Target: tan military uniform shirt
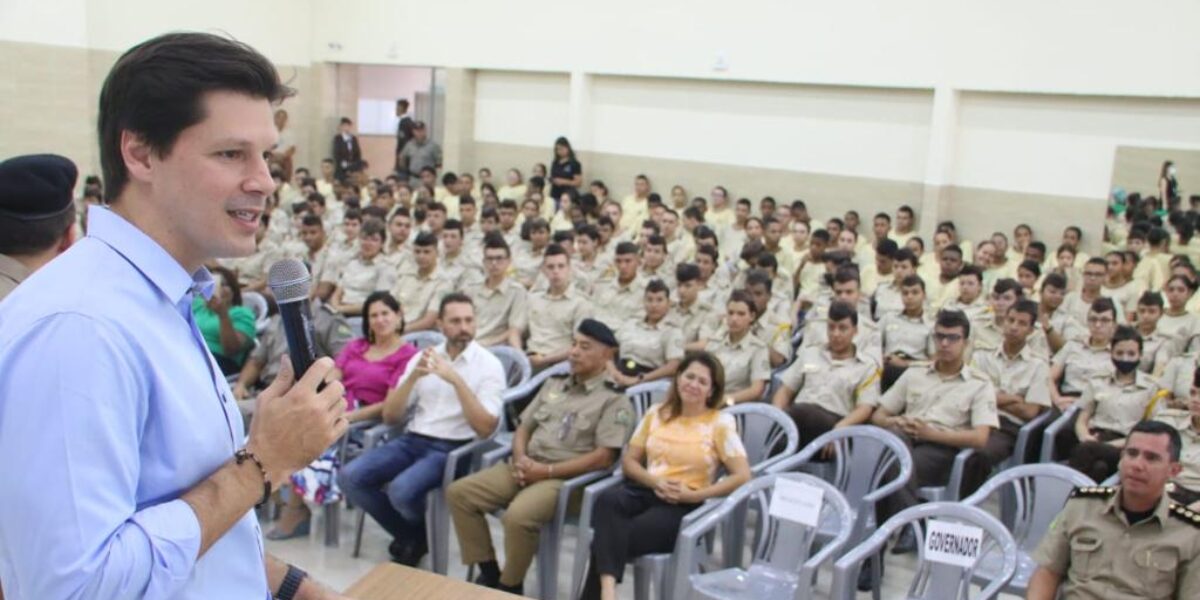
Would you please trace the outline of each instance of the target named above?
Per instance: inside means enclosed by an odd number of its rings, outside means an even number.
[[[451,291],[460,291],[477,284],[482,283],[485,277],[481,264],[471,259],[463,249],[457,256],[450,258],[443,255],[439,260],[438,265],[439,269],[450,284]]]
[[[729,297],[733,290],[731,283],[728,278],[717,275],[722,272],[719,269],[709,280],[705,288],[700,291],[698,295],[698,299],[723,314]]]
[[[1063,374],[1062,391],[1068,393],[1082,393],[1090,379],[1112,373],[1114,369],[1108,347],[1100,348],[1094,348],[1083,342],[1072,340],[1067,342],[1051,360],[1051,366],[1063,364],[1065,368]]]
[[[1180,422],[1175,424],[1181,436],[1182,444],[1181,457],[1180,461],[1183,468],[1179,476],[1174,479],[1175,482],[1193,491],[1200,491],[1200,431],[1189,417],[1185,426],[1181,426]]]
[[[637,321],[628,321],[615,332],[620,344],[620,360],[633,362],[644,367],[658,368],[670,361],[683,358],[684,353],[681,329],[673,322],[665,317],[658,323],[650,326],[644,318]]]
[[[1066,294],[1061,305],[1058,310],[1068,312],[1078,323],[1086,325],[1089,311],[1090,313],[1091,303],[1083,300],[1081,291],[1073,291]],[[1114,302],[1116,313],[1117,323],[1122,324],[1126,323],[1125,312],[1124,308],[1120,303]],[[1100,298],[1104,297],[1102,287]]]
[[[591,312],[587,302],[580,293],[569,287],[563,295],[555,296],[548,291],[531,293],[528,297],[526,322],[529,330],[527,349],[531,352],[544,355],[553,354],[567,349],[571,346],[575,329],[582,320],[590,316]]]
[[[400,304],[406,321],[412,321],[420,318],[429,312],[437,312],[442,297],[451,292],[451,283],[444,277],[440,267],[435,267],[427,276],[423,276],[417,271],[399,274],[392,289],[392,294]]]
[[[701,330],[705,324],[720,321],[725,311],[718,312],[709,304],[698,299],[690,306],[685,308],[676,302],[668,316],[678,324],[681,330],[684,345],[700,340]]]
[[[957,297],[946,301],[941,308],[943,310],[955,310],[963,312],[971,322],[972,327],[975,327],[987,320],[992,320],[991,308],[982,294],[971,303],[964,303]]]
[[[283,252],[277,244],[269,240],[264,240],[257,248],[254,254],[249,256],[231,259],[224,261],[226,267],[237,272],[239,285],[247,286],[256,281],[265,281],[269,267],[283,257]]]
[[[878,326],[881,338],[882,355],[900,354],[918,360],[928,360],[932,357],[934,350],[932,335],[934,320],[930,315],[924,314],[916,318],[906,316],[901,313],[895,313],[883,317]]]
[[[551,378],[544,385],[538,394],[521,415],[521,427],[531,431],[525,453],[536,462],[553,463],[578,457],[600,447],[619,449],[623,447],[636,421],[633,409],[625,395],[607,384],[603,372],[581,383],[572,375]]]
[[[680,233],[675,239],[668,242],[668,262],[673,265],[685,262],[690,262],[694,260],[695,252],[695,243],[690,235],[686,233]]]
[[[990,379],[996,391],[1021,396],[1026,403],[1046,407],[1052,406],[1049,385],[1049,364],[1046,358],[1037,354],[1027,343],[1015,356],[1010,356],[1000,347],[985,351],[979,351],[974,354],[974,366]],[[1022,426],[1026,421],[1001,409],[1000,416]]]
[[[812,259],[810,255],[806,255],[798,259],[799,279],[799,292],[802,297],[812,301],[819,295],[823,286],[826,269],[824,263],[817,259]]]
[[[865,353],[871,357],[878,363],[882,364],[882,349],[881,334],[878,326],[860,311],[856,334],[853,341],[859,352]],[[828,319],[824,314],[818,318],[809,321],[805,328],[802,344],[803,348],[824,347],[828,342]]]
[[[1173,501],[1164,493],[1151,517],[1131,525],[1120,505],[1120,488],[1089,487],[1076,489],[1043,538],[1033,556],[1039,565],[1061,576],[1060,592],[1062,600],[1159,600],[1200,598],[1200,516]]]
[[[523,283],[527,282],[531,285],[536,280],[541,268],[544,256],[544,249],[536,251],[526,246],[522,246],[513,249],[512,256],[512,264],[516,271],[516,278]]]
[[[639,274],[627,284],[621,285],[617,279],[603,280],[598,282],[593,290],[591,300],[596,319],[601,321],[614,330],[619,329],[625,322],[639,320],[643,313],[644,294],[647,281]]]
[[[1093,413],[1089,423],[1090,427],[1125,434],[1139,421],[1146,417],[1153,418],[1165,403],[1157,401],[1151,414],[1146,414],[1155,395],[1159,389],[1157,382],[1150,376],[1138,371],[1133,382],[1128,384],[1118,383],[1113,375],[1090,378],[1079,401],[1079,405],[1085,409],[1092,409]]]
[[[833,358],[827,347],[802,347],[795,361],[781,374],[781,383],[791,389],[798,391],[793,403],[812,404],[844,417],[861,404],[878,405],[880,394],[880,365],[872,356],[859,350],[852,358],[837,360]]]
[[[527,303],[528,293],[521,284],[510,278],[505,278],[497,288],[489,288],[483,281],[467,286],[464,291],[474,300],[476,324],[476,339],[485,346],[501,343],[506,339],[508,330],[514,328],[522,331],[526,329],[528,316]]]
[[[1192,337],[1200,332],[1200,316],[1186,311],[1183,315],[1175,316],[1164,314],[1157,323],[1157,331],[1164,336],[1172,339],[1174,348],[1173,352],[1179,354],[1192,349],[1187,347]]]
[[[770,381],[771,370],[767,348],[764,342],[754,335],[745,335],[736,343],[732,342],[727,330],[722,327],[722,335],[709,339],[705,349],[715,355],[725,367],[725,393],[732,394],[745,390],[758,381]]]
[[[910,367],[879,400],[878,406],[895,415],[902,415],[923,420],[932,426],[947,431],[964,430],[980,426],[999,428],[995,390],[990,379],[985,375],[972,367],[965,365],[958,373],[948,376],[941,375],[935,370],[936,363],[925,367]]]
[[[874,315],[877,321],[882,321],[885,316],[903,313],[904,308],[899,283],[894,280],[882,283],[876,288],[873,296],[875,301],[875,311]]]
[[[762,340],[768,348],[788,359],[792,354],[792,325],[790,319],[781,316],[777,311],[768,311],[751,326],[751,332]]]
[[[1142,336],[1143,344],[1142,356],[1139,365],[1139,369],[1146,373],[1153,374],[1160,373],[1177,354],[1177,349],[1172,340],[1160,334],[1155,330],[1151,334]]]
[[[336,286],[343,290],[341,303],[355,305],[363,303],[370,294],[376,291],[388,289],[388,276],[386,267],[378,258],[366,261],[360,257],[352,260],[343,266]]]
[[[15,259],[0,253],[0,302],[14,290],[25,279],[33,272]]]
[[[1137,302],[1144,290],[1140,286],[1136,281],[1132,279],[1121,286],[1116,288],[1110,288],[1105,285],[1101,287],[1101,296],[1113,299],[1115,304],[1123,308],[1124,312],[1128,315],[1136,315],[1137,309]]]

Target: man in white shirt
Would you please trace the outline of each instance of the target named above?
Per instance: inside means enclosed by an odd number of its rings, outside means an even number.
[[[348,464],[340,473],[339,482],[352,503],[363,508],[395,538],[388,550],[395,561],[414,567],[427,551],[424,517],[425,494],[440,485],[448,452],[475,438],[490,435],[497,425],[501,407],[500,393],[507,387],[503,367],[497,358],[474,341],[475,323],[474,307],[469,297],[457,292],[443,297],[438,310],[438,327],[446,338],[444,343],[425,350],[411,359],[397,386],[387,395],[383,412],[384,423],[407,424],[404,433]]]

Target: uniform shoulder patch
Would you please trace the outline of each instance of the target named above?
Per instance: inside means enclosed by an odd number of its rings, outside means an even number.
[[[1087,486],[1083,487],[1077,487],[1070,493],[1070,498],[1109,498],[1117,491],[1117,487],[1101,486]]]
[[[1169,511],[1170,515],[1196,528],[1200,529],[1200,514],[1190,509],[1186,506],[1172,501],[1169,506]]]

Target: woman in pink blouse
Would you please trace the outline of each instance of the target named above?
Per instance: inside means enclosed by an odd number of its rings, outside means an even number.
[[[389,292],[375,292],[368,296],[363,305],[363,336],[348,343],[337,357],[331,379],[342,381],[345,388],[346,418],[351,422],[379,419],[387,392],[395,386],[410,359],[419,353],[414,345],[404,343],[400,334],[405,325],[400,305]],[[311,514],[304,500],[322,504],[340,500],[340,493],[333,492],[332,482],[336,480],[335,464],[328,452],[309,467],[293,475],[291,490],[287,504],[274,528],[265,537],[272,540],[280,540],[309,535]]]

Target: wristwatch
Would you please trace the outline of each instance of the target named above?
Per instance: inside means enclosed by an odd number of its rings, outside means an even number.
[[[307,576],[306,572],[292,565],[288,565],[287,571],[279,589],[273,597],[277,600],[293,600],[303,581]]]

